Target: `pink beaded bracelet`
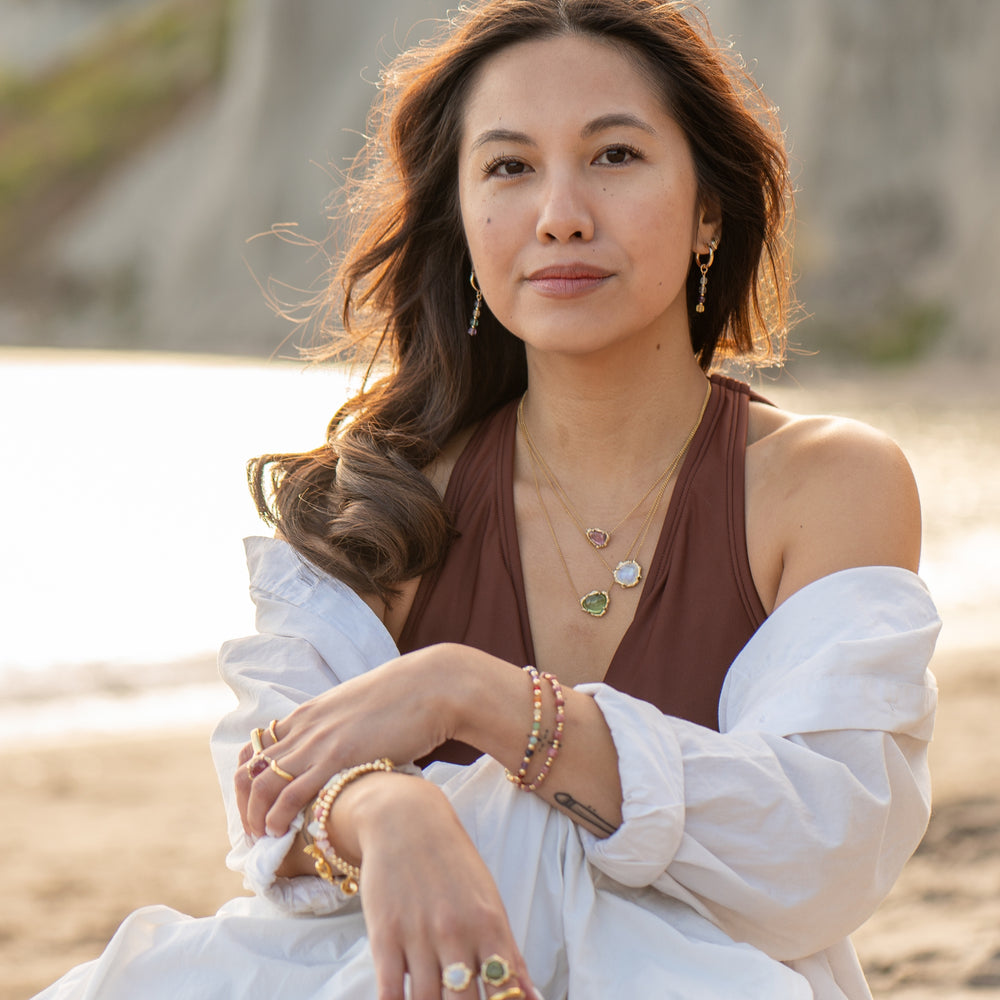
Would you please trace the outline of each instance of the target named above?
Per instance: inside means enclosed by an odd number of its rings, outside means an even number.
[[[394,770],[394,766],[388,758],[381,758],[375,761],[358,765],[335,774],[321,791],[312,805],[313,820],[303,828],[306,839],[312,838],[303,851],[313,859],[317,875],[338,886],[345,895],[355,895],[359,889],[361,872],[359,867],[350,864],[336,854],[329,840],[327,822],[334,802],[346,785],[365,774],[380,771],[388,772]]]
[[[541,769],[533,781],[529,784],[523,786],[525,791],[533,792],[537,790],[547,777],[560,750],[565,722],[564,699],[561,686],[555,676],[550,673],[543,673],[543,677],[551,686],[555,703],[555,729],[553,738],[550,743]]]
[[[506,778],[519,787],[524,787],[526,775],[539,741],[542,717],[542,697],[541,676],[535,667],[528,665],[523,668],[531,677],[533,688],[533,719],[532,728],[521,764],[516,774],[505,769]]]

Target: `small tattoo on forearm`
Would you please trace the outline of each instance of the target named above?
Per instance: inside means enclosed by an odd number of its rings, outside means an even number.
[[[557,792],[554,797],[555,802],[571,814],[580,818],[597,830],[610,836],[616,832],[616,827],[600,816],[594,809],[579,802],[571,795],[565,792]]]

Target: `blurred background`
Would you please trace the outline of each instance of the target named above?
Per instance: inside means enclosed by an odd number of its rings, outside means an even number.
[[[308,237],[324,238],[338,172],[358,149],[380,65],[406,45],[418,41],[447,10],[446,0],[283,0],[4,0],[0,5],[0,341],[6,344],[197,351],[269,357],[288,332],[263,307],[250,275],[303,287],[317,280],[323,262],[279,239],[247,239],[289,221]],[[782,108],[799,192],[797,250],[800,292],[812,319],[798,337],[830,358],[901,363],[936,354],[977,360],[1000,353],[991,320],[1000,312],[1000,284],[993,279],[1000,252],[1000,201],[993,194],[1000,144],[1000,93],[991,76],[1000,9],[992,0],[757,0],[712,0],[710,18],[718,37],[732,39],[767,92]]]
[[[45,705],[46,726],[23,707],[67,690],[122,690],[165,678],[173,685],[206,677],[219,641],[250,626],[238,537],[261,529],[244,490],[243,463],[253,453],[314,447],[345,388],[343,372],[297,364],[296,332],[267,306],[264,291],[291,303],[322,279],[326,260],[301,240],[324,240],[337,209],[339,173],[357,152],[382,65],[429,33],[447,10],[446,0],[0,0],[0,434],[11,475],[0,512],[7,529],[0,543],[0,681],[20,703],[13,731],[33,734],[83,723],[78,711],[59,718]],[[940,601],[966,612],[992,607],[1000,590],[977,566],[1000,553],[994,395],[989,375],[1000,359],[992,318],[1000,313],[1000,204],[991,187],[1000,153],[1000,90],[991,84],[991,47],[1000,35],[1000,5],[987,0],[942,4],[933,0],[713,0],[709,15],[718,38],[731,41],[782,113],[798,189],[797,269],[806,318],[795,328],[789,364],[764,387],[788,406],[861,415],[898,436],[915,462],[928,509],[926,569]],[[965,613],[962,641],[982,641],[983,616]]]
[[[431,31],[452,3],[426,0],[0,0],[0,436],[6,476],[0,502],[0,733],[22,748],[182,725],[203,735],[230,700],[214,675],[218,643],[253,628],[239,538],[262,531],[243,482],[246,458],[267,451],[313,448],[349,385],[346,371],[306,367],[297,361],[295,333],[268,308],[262,288],[291,303],[321,280],[326,261],[302,242],[325,239],[338,204],[338,175],[358,149],[381,66]],[[763,392],[792,409],[853,415],[885,429],[904,445],[917,474],[925,508],[924,574],[946,618],[938,672],[972,714],[943,715],[940,732],[959,731],[969,748],[940,753],[953,775],[971,775],[983,766],[972,746],[990,741],[999,694],[993,666],[1000,643],[1000,435],[998,431],[1000,204],[994,189],[1000,153],[1000,94],[994,72],[1000,5],[993,0],[713,0],[707,7],[717,37],[731,40],[781,112],[798,191],[797,288],[805,309],[786,369],[763,376]],[[991,976],[1000,996],[1000,951],[984,937],[963,976]],[[1000,805],[992,792],[977,829],[1000,844]],[[889,962],[881,981],[895,987],[905,974]],[[956,776],[954,802],[972,801]]]

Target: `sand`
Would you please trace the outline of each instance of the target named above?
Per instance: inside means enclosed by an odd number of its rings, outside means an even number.
[[[149,737],[23,751],[7,748],[0,792],[0,861],[4,898],[0,929],[0,1000],[24,1000],[74,965],[97,955],[126,913],[145,904],[163,903],[194,915],[210,915],[222,902],[243,891],[238,877],[225,869],[226,835],[217,784],[207,749],[208,731],[185,731]],[[890,897],[855,937],[876,996],[904,1000],[1000,998],[1000,786],[1000,744],[993,737],[1000,708],[1000,677],[995,668],[999,649],[944,652],[935,662],[943,698],[932,756],[936,803],[929,832]]]

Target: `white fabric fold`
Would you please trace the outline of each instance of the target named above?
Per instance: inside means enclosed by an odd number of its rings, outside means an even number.
[[[879,903],[923,833],[930,807],[926,752],[936,700],[928,667],[939,622],[920,579],[902,570],[872,567],[836,573],[793,594],[760,628],[729,670],[720,705],[719,733],[663,714],[654,707],[601,684],[585,686],[607,718],[619,756],[624,824],[601,841],[537,798],[514,790],[496,762],[486,757],[466,768],[435,763],[424,774],[442,787],[493,874],[535,980],[549,1000],[638,996],[671,1000],[760,998],[854,1000],[871,997],[847,937]],[[163,971],[146,980],[143,969],[166,970],[195,954],[213,969],[211,982],[252,984],[254,995],[294,993],[298,1000],[361,1000],[376,995],[361,909],[317,878],[275,879],[288,839],[247,840],[236,812],[231,778],[249,732],[314,696],[397,655],[393,642],[377,617],[349,588],[315,571],[282,542],[250,538],[246,546],[260,634],[227,644],[220,659],[223,675],[239,697],[238,707],[219,724],[212,741],[233,844],[228,860],[259,896],[228,903],[215,918],[196,921],[157,907],[130,916],[102,958],[78,969],[40,996],[47,1000],[99,995],[103,1000],[172,997],[180,980]],[[245,995],[221,985],[198,994],[218,998]]]

